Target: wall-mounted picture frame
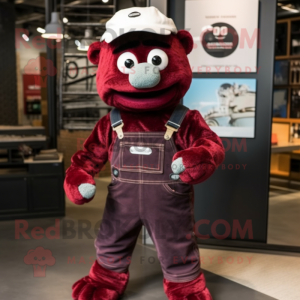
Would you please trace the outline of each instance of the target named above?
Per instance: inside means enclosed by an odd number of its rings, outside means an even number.
[[[198,110],[211,129],[221,137],[248,138],[254,138],[255,136],[256,99],[256,79],[226,78],[222,79],[218,78],[209,79],[197,78],[193,78],[191,86],[189,90],[185,96],[183,101],[184,105],[191,109]]]
[[[257,73],[257,53],[260,46],[258,24],[259,2],[258,0],[192,0],[185,0],[185,29],[190,32],[194,40],[194,48],[188,57],[193,73],[233,73],[237,74],[244,73]]]

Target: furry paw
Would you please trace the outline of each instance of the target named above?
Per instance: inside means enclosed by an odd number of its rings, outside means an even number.
[[[96,260],[91,269],[89,275],[81,279],[74,284],[72,288],[73,289],[72,296],[73,300],[117,300],[124,292],[126,288],[129,278],[129,273],[119,273],[103,268]]]
[[[92,279],[88,276],[86,276],[75,283],[72,288],[73,290],[72,294],[72,298],[75,300],[117,300],[119,296],[119,294],[115,291],[103,287],[97,282]]]
[[[83,198],[88,199],[90,199],[94,197],[96,190],[96,186],[88,183],[84,183],[79,186],[78,189]]]
[[[206,286],[206,282],[203,273],[201,273],[197,278],[192,281],[188,282],[181,283],[171,282],[165,279],[164,280],[164,289],[167,296],[169,300],[180,300],[184,299],[189,300],[213,300],[211,295],[209,291]]]
[[[172,168],[173,173],[178,175],[178,174],[182,173],[185,169],[185,166],[183,165],[183,161],[182,157],[180,157],[178,158],[172,162],[171,168]]]

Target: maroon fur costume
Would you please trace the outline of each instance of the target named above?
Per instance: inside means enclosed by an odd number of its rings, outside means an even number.
[[[164,36],[151,33],[139,32],[129,33],[119,37],[109,44],[105,42],[96,42],[90,46],[88,53],[89,60],[93,63],[98,65],[97,80],[97,87],[99,95],[104,102],[119,109],[124,123],[123,132],[161,132],[166,130],[165,125],[175,108],[187,91],[191,83],[192,73],[187,57],[193,47],[193,40],[189,32],[181,30],[176,34]],[[221,141],[217,135],[209,129],[199,112],[190,110],[185,117],[179,131],[173,135],[175,145],[179,151],[174,155],[173,160],[182,157],[185,169],[180,175],[181,181],[188,184],[197,184],[209,178],[224,158],[224,149]],[[78,190],[79,186],[84,183],[95,185],[94,177],[103,167],[107,160],[111,160],[113,143],[116,138],[116,132],[112,130],[109,114],[99,120],[90,136],[85,142],[83,151],[78,151],[72,158],[72,165],[67,171],[65,183],[65,190],[68,197],[72,202],[80,205],[88,202],[93,199],[85,199]],[[75,283],[73,287],[73,298],[81,300],[98,300],[117,299],[125,290],[129,277],[129,273],[117,273],[111,270],[107,270],[95,262],[88,276]],[[161,73],[161,81],[153,88],[138,89],[129,84],[128,75],[121,73],[117,66],[117,61],[120,55],[125,52],[130,52],[135,55],[139,63],[146,62],[148,53],[154,49],[161,49],[168,55],[169,64]],[[164,286],[168,298],[173,300],[182,299],[210,300],[211,296],[206,287],[204,277],[202,273],[198,278],[185,283],[171,282],[165,279]]]

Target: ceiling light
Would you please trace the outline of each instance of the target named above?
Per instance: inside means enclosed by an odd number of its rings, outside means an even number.
[[[108,3],[110,1],[108,0],[102,0],[103,3]]]
[[[89,47],[92,43],[96,41],[93,37],[93,33],[92,29],[88,28],[85,31],[85,35],[83,39],[81,40],[80,44],[77,49],[81,51],[88,51]]]
[[[45,34],[46,30],[40,27],[38,27],[37,30],[38,32],[43,34],[44,32]]]
[[[297,13],[300,11],[296,9],[291,7],[291,5],[284,5],[286,6],[281,6],[282,9],[292,12]]]
[[[68,19],[65,17],[64,16],[63,21],[64,23],[68,23]]]
[[[75,40],[76,47],[77,45],[79,47],[80,46],[80,42],[77,40]]]
[[[22,33],[22,37],[27,43],[29,41],[29,37],[24,33],[23,35]]]
[[[50,23],[46,25],[44,34],[42,34],[42,37],[48,39],[63,39],[62,28],[62,24],[59,15],[60,14],[56,12],[52,12],[51,15],[51,21]]]

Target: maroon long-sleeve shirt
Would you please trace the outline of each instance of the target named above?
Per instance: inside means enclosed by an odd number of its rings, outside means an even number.
[[[173,138],[178,151],[174,156],[173,160],[182,157],[185,170],[180,176],[181,180],[186,183],[195,184],[202,182],[212,175],[217,166],[221,164],[224,158],[224,148],[220,139],[207,125],[198,111],[194,110],[189,110],[184,119],[178,132],[173,134]],[[95,184],[93,176],[100,171],[107,161],[111,159],[112,155],[113,142],[116,137],[116,133],[112,129],[110,119],[110,113],[99,120],[91,134],[84,144],[84,150],[79,151],[73,155],[71,167],[67,171],[66,181],[65,184],[67,195],[71,200],[77,203],[83,201],[82,197],[77,190],[79,185],[83,183]],[[172,109],[160,112],[135,113],[124,111],[120,112],[124,125],[123,132],[166,132],[165,126],[172,113]]]

